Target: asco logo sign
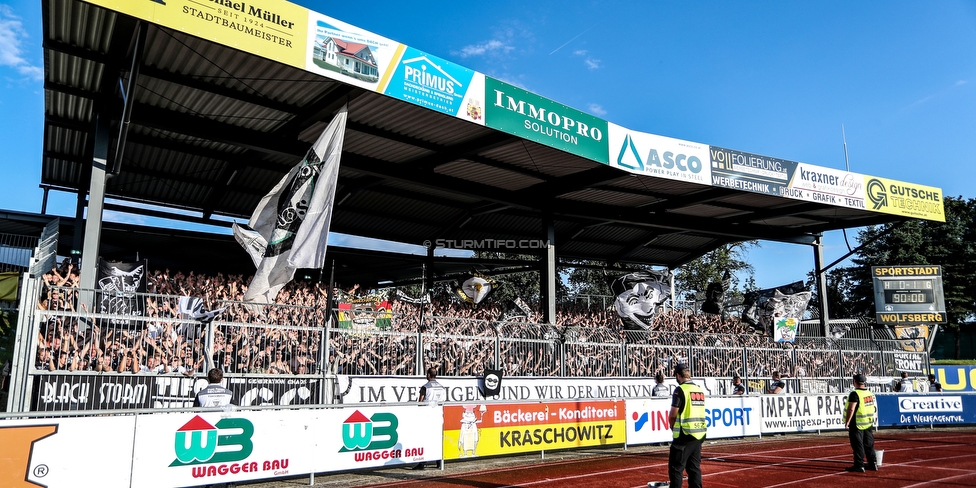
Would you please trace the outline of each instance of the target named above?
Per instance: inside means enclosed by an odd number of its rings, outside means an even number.
[[[239,462],[245,460],[252,454],[254,447],[252,440],[254,426],[249,420],[242,418],[222,418],[214,426],[199,416],[196,416],[176,431],[174,438],[174,447],[176,458],[169,467],[193,466],[192,477],[199,478],[244,473],[254,473],[260,471],[274,471],[275,475],[287,474],[289,459]]]

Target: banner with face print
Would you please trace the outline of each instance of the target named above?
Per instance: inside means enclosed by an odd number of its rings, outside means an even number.
[[[610,283],[610,288],[616,297],[614,303],[615,309],[622,320],[625,329],[634,330],[649,330],[659,307],[671,296],[671,291],[667,281],[668,277],[666,274],[647,271],[636,271],[613,278]]]

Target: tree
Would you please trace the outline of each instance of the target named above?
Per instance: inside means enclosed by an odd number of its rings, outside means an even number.
[[[731,282],[729,288],[726,292],[726,303],[730,297],[743,295],[745,291],[755,287],[753,279],[753,266],[743,259],[744,253],[751,248],[760,246],[757,241],[743,241],[722,246],[678,268],[675,279],[676,292],[678,297],[699,302],[703,300],[708,284],[712,282],[720,281],[727,270],[730,274]],[[745,283],[741,281],[740,272],[745,274]]]
[[[970,330],[976,322],[976,232],[976,200],[947,196],[944,200],[945,222],[914,220],[865,228],[858,233],[858,240],[863,246],[852,259],[853,266],[831,270],[828,286],[828,304],[833,316],[840,315],[834,310],[844,310],[852,315],[871,316],[875,311],[873,280],[870,273],[871,266],[910,265],[938,265],[942,267],[944,292],[948,322],[945,327],[956,334],[956,355],[958,359],[960,347],[960,332]]]

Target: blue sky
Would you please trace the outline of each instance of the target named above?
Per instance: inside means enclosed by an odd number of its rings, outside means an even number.
[[[424,3],[374,1],[369,3],[298,0],[301,5],[635,130],[833,168],[846,168],[842,129],[846,135],[851,171],[943,188],[944,195],[974,198],[976,167],[970,161],[976,139],[976,2],[858,1],[789,2],[523,1]],[[0,142],[6,187],[0,194],[0,209],[41,211],[40,168],[43,131],[43,68],[40,0],[0,0]],[[813,253],[810,247],[765,242],[749,254],[759,287],[770,287],[801,279],[813,268]],[[68,216],[74,215],[74,195],[52,192],[47,211]],[[827,233],[825,258],[828,263],[848,252],[840,231]],[[109,214],[108,219],[157,224],[149,219]],[[852,246],[857,231],[847,232]]]

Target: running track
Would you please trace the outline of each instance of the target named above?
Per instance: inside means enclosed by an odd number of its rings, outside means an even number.
[[[883,465],[878,472],[848,473],[843,470],[852,463],[850,447],[845,432],[834,432],[822,435],[778,436],[731,441],[707,441],[703,449],[704,485],[708,487],[856,487],[861,488],[916,487],[976,487],[976,429],[918,429],[914,430],[883,430],[876,435],[876,449],[884,449]],[[420,472],[385,472],[388,482],[359,485],[373,487],[439,488],[456,486],[480,488],[529,487],[535,488],[570,487],[596,487],[645,488],[648,481],[667,481],[667,447],[659,447],[642,451],[617,449],[593,451],[570,460],[548,461],[537,459],[530,464],[456,473],[431,469]],[[315,479],[317,486],[330,486],[329,476],[320,476]]]

